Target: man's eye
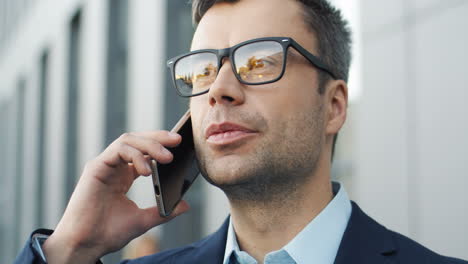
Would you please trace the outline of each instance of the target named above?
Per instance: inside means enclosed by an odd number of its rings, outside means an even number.
[[[256,60],[252,60],[251,63],[251,69],[254,69],[263,68],[265,65],[262,59],[254,59]]]
[[[252,70],[257,70],[268,69],[276,67],[277,64],[273,61],[267,58],[263,58],[259,59],[251,60],[249,63],[249,69]]]
[[[203,74],[205,76],[209,76],[211,72],[212,73],[213,72],[209,70],[211,69],[205,68]]]
[[[216,74],[216,69],[213,64],[209,64],[209,65],[205,67],[200,71],[202,73],[197,74],[196,77],[197,79],[201,78],[208,77],[212,76]]]
[[[262,67],[268,66],[268,62],[267,62],[263,59],[257,59],[254,55],[254,57],[249,58],[248,63],[248,67],[250,70],[255,69],[264,68]]]
[[[277,63],[271,60],[267,59],[262,59],[262,63],[264,67],[274,67],[278,64]]]
[[[208,66],[204,68],[204,72],[202,73],[206,76],[209,76],[214,74],[216,71],[215,67],[212,64],[208,65]]]

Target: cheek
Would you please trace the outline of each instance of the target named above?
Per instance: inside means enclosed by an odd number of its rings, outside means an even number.
[[[202,130],[200,124],[201,123],[194,119],[192,119],[192,126],[193,138],[196,143],[197,143],[202,140],[202,136],[203,136]]]
[[[204,111],[202,107],[201,106],[201,102],[198,97],[197,98],[191,99],[190,103],[191,117],[194,140],[201,139],[203,136],[203,129],[202,124],[203,126]]]
[[[281,84],[274,88],[276,92],[266,95],[266,94],[259,99],[263,102],[256,102],[257,107],[258,106],[261,113],[265,113],[265,118],[268,120],[272,120],[283,119],[287,120],[298,114],[311,111],[319,102],[314,94],[312,87],[308,88],[303,85],[291,83],[286,84]]]

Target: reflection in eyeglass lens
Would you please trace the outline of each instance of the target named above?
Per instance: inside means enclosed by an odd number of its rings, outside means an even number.
[[[282,47],[278,42],[266,41],[264,42],[259,42],[246,45],[238,49],[235,54],[235,60],[237,72],[241,79],[247,82],[254,83],[269,81],[277,78],[281,73],[283,66],[283,51]]]
[[[217,70],[216,55],[209,53],[199,53],[197,54],[191,55],[180,60],[177,64],[175,70],[175,75],[176,83],[177,87],[181,92],[191,94],[201,92],[209,88],[208,86],[213,82],[216,77],[218,69]]]
[[[245,45],[237,49],[234,54],[234,64],[236,67],[236,73],[243,81],[254,84],[270,81],[278,78],[282,71],[284,58],[282,45],[273,41],[263,41],[261,42],[256,42]],[[209,52],[203,52],[190,55],[179,60],[175,66],[175,80],[178,91],[188,95],[202,92],[208,90],[217,77],[218,71],[217,55]]]
[[[282,58],[282,54],[274,54],[276,55],[260,58],[258,58],[255,56],[248,58],[246,63],[242,66],[237,68],[238,73],[242,80],[250,82],[261,82],[271,80],[277,78],[281,72],[282,68]]]

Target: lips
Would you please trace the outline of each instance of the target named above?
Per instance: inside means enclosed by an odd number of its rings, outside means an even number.
[[[205,136],[208,142],[216,144],[226,144],[231,143],[238,140],[256,133],[256,131],[234,123],[224,122],[226,123],[214,124],[210,125],[206,131]]]

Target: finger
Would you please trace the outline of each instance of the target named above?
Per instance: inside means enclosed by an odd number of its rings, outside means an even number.
[[[150,156],[146,154],[144,156],[146,162],[150,167],[151,169],[151,160],[154,159]],[[147,175],[141,175],[137,173],[136,172],[135,179],[136,179],[140,176],[146,176],[144,177],[151,176],[153,172],[152,168],[151,170],[151,173]]]
[[[133,180],[135,180],[141,176],[150,176],[148,175],[140,174],[135,167],[134,164],[130,164],[132,163],[128,164],[128,169],[127,167],[128,173],[129,174],[133,176]],[[145,158],[146,160],[146,157]]]
[[[145,138],[149,138],[156,141],[161,144],[168,147],[174,147],[178,145],[180,143],[181,137],[179,134],[163,130],[158,130],[156,131],[151,131],[135,132],[129,133],[132,135],[141,137]]]
[[[110,167],[117,167],[121,165],[128,165],[128,163],[132,163],[138,175],[147,175],[151,174],[151,169],[144,156],[142,152],[126,144],[121,143],[113,144],[113,147],[107,149],[102,153],[100,157],[105,164]]]
[[[125,133],[122,135],[110,145],[99,155],[97,159],[104,161],[105,164],[113,168],[123,164],[127,165],[129,162],[133,162],[131,158],[125,158],[129,155],[125,155],[126,145],[130,145],[141,152],[143,155],[148,154],[154,159],[161,163],[169,163],[172,159],[172,154],[160,143],[153,138],[161,138],[161,141],[169,145],[176,145],[180,143],[181,139],[180,135],[170,133],[167,131],[151,131],[149,132]],[[145,169],[142,169],[142,165],[135,164],[137,171],[143,175],[148,175],[152,172],[148,162],[144,164]]]
[[[182,200],[176,207],[172,213],[169,217],[161,217],[159,214],[158,208],[156,206],[144,209],[141,210],[141,223],[142,227],[146,230],[148,230],[156,226],[164,223],[169,221],[174,218],[186,212],[190,209],[190,207],[186,201]]]
[[[135,180],[141,176],[146,176],[144,177],[151,176],[151,174],[148,175],[140,174],[135,167],[133,163],[128,163],[128,166],[124,169],[126,169],[127,173],[128,174],[132,176],[133,180]],[[147,155],[144,155],[144,157],[147,163],[150,164],[151,157]]]
[[[172,153],[165,147],[157,141],[147,137],[143,137],[132,134],[129,134],[121,139],[121,143],[122,142],[137,149],[143,153],[143,154],[147,154],[159,162],[164,164],[172,161],[173,157]]]
[[[145,157],[143,153],[137,149],[131,146],[127,145],[123,145],[118,154],[121,158],[123,160],[127,162],[133,164],[134,168],[138,175],[150,175],[152,172],[150,166]]]

